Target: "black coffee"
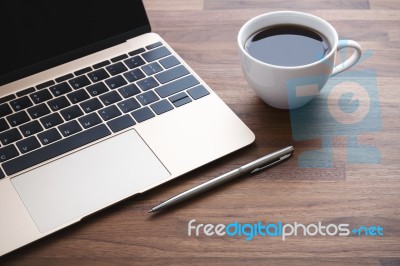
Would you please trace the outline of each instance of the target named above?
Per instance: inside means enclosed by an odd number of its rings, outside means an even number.
[[[263,62],[274,65],[281,66],[299,66],[309,64],[317,61],[323,58],[330,50],[330,46],[325,36],[309,28],[296,25],[286,24],[282,24],[263,29],[249,37],[245,45],[245,48],[251,56]]]

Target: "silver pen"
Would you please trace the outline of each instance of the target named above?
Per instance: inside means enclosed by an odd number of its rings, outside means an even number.
[[[181,202],[204,192],[220,185],[242,175],[250,173],[251,174],[272,166],[281,162],[291,156],[294,150],[293,146],[288,146],[288,147],[267,155],[247,164],[222,175],[212,179],[206,182],[194,187],[175,196],[150,209],[149,213],[157,212],[171,206]]]

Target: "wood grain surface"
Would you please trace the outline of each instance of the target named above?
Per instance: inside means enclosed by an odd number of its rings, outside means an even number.
[[[355,0],[345,1],[311,0],[307,1],[257,0],[244,1],[232,0],[144,0],[153,31],[159,33],[215,91],[226,103],[255,133],[256,141],[252,145],[141,195],[128,199],[97,214],[78,224],[0,258],[1,265],[231,265],[400,265],[400,98],[399,86],[400,66],[400,4],[398,0]],[[320,138],[297,141],[293,139],[290,112],[269,107],[258,98],[245,81],[240,68],[236,37],[241,25],[254,16],[275,10],[294,10],[308,12],[329,21],[337,30],[340,38],[357,40],[370,55],[351,70],[356,71],[372,70],[376,75],[372,75],[379,97],[379,115],[370,121],[372,125],[381,123],[381,129],[357,135],[358,142],[376,147],[381,157],[379,163],[352,163],[347,160],[348,138],[340,134],[332,138],[331,147],[333,166],[326,168],[304,168],[299,165],[300,153],[320,149],[324,144]],[[269,222],[298,223],[348,224],[352,226],[379,225],[384,228],[384,236],[368,236],[328,237],[293,236],[284,241],[277,237],[257,237],[247,242],[244,237],[188,236],[188,221],[196,218],[196,223],[227,224],[237,221],[241,223]],[[255,175],[242,178],[155,216],[147,213],[150,208],[173,195],[287,145],[295,145],[295,156],[281,165]]]

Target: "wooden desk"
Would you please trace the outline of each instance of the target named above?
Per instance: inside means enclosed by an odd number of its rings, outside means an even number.
[[[145,0],[153,30],[166,39],[172,46],[254,132],[256,136],[255,144],[151,191],[123,202],[89,218],[85,221],[21,249],[0,259],[0,264],[29,265],[116,265],[121,264],[144,265],[166,264],[179,265],[245,265],[249,264],[294,265],[400,265],[400,166],[399,110],[400,42],[400,17],[399,2],[395,0],[313,1],[298,1],[174,0]],[[237,32],[244,22],[258,14],[277,10],[295,10],[308,12],[324,18],[336,28],[341,38],[352,38],[373,54],[353,70],[373,69],[376,75],[382,130],[360,135],[358,142],[374,146],[380,151],[381,159],[379,164],[350,164],[346,160],[347,140],[343,135],[332,139],[333,168],[302,168],[297,164],[301,152],[321,148],[321,138],[294,142],[289,112],[272,108],[261,102],[249,87],[241,73],[236,43]],[[321,222],[325,224],[378,225],[384,227],[384,236],[370,237],[325,237],[293,236],[284,241],[277,237],[257,237],[247,242],[244,237],[188,236],[188,222],[195,218],[197,223],[254,223],[258,221],[308,224]],[[294,144],[296,152],[292,159],[279,166],[251,177],[241,179],[158,215],[148,215],[149,208],[173,195],[288,144]]]

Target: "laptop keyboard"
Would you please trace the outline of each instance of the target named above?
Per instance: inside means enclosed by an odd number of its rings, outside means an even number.
[[[160,41],[143,48],[98,63],[24,90],[0,99],[0,179],[14,174],[23,170],[130,127],[189,103],[209,94],[207,90],[171,52]]]

